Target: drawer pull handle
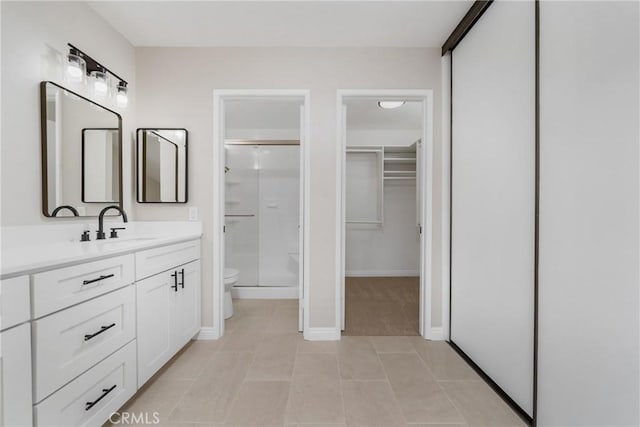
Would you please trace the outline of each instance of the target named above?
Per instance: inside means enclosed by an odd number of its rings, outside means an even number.
[[[84,336],[84,340],[87,341],[101,334],[116,325],[116,323],[113,323],[107,326],[102,326],[100,330],[99,331],[92,334],[87,334]]]
[[[184,289],[184,269],[183,267],[179,273],[180,275],[181,273],[181,281],[180,286],[181,284],[182,289]]]
[[[171,276],[174,280],[174,284],[170,287],[173,288],[176,293],[178,290],[177,272],[175,270],[171,275]]]
[[[83,281],[83,285],[85,285],[93,283],[109,278],[114,277],[114,274],[110,274],[108,275],[102,275],[99,277],[95,279],[89,280],[85,280]]]
[[[86,402],[85,412],[89,410],[93,407],[105,397],[112,391],[116,388],[116,385],[113,385],[113,386],[107,389],[102,389],[103,394],[93,402]]]

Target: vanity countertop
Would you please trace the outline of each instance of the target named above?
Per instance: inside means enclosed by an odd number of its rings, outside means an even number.
[[[60,241],[54,242],[48,241],[37,244],[25,244],[8,247],[4,246],[1,255],[0,278],[4,279],[16,276],[35,273],[42,271],[63,267],[88,261],[136,252],[152,248],[197,239],[202,235],[201,229],[186,229],[163,234],[153,233],[132,233],[116,239],[95,240],[87,242],[73,241]]]

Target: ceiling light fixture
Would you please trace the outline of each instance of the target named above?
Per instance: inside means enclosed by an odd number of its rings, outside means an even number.
[[[113,72],[73,45],[69,43],[68,45],[70,49],[69,53],[66,57],[66,62],[65,77],[67,81],[75,83],[85,82],[85,76],[90,75],[91,92],[98,99],[103,100],[115,94],[115,102],[118,107],[125,108],[128,103],[128,95],[127,82]],[[113,77],[117,83],[114,92],[110,84],[111,79],[109,75]]]
[[[378,101],[378,105],[380,108],[387,109],[394,109],[400,107],[405,104],[406,101]]]

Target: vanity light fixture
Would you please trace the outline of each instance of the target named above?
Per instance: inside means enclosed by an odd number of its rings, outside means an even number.
[[[82,57],[77,55],[73,53],[66,54],[66,68],[65,77],[68,82],[73,83],[79,83],[83,82],[86,74],[86,62]]]
[[[66,66],[65,73],[66,79],[70,82],[84,82],[87,75],[90,77],[91,91],[96,98],[102,100],[106,99],[112,95],[110,80],[110,75],[118,82],[115,88],[115,101],[118,106],[122,108],[126,107],[128,103],[128,95],[127,82],[110,70],[73,45],[68,43],[70,50],[66,57]]]
[[[95,70],[90,72],[91,81],[92,93],[96,98],[101,100],[106,99],[109,92],[109,79],[107,73],[104,71]]]
[[[116,89],[116,104],[120,107],[125,109],[128,103],[128,94],[127,83],[123,81],[120,81],[117,86]]]
[[[380,108],[387,109],[394,109],[400,107],[405,104],[406,101],[378,101],[378,105]]]

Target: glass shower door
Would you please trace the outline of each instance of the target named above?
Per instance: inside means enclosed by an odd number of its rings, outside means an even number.
[[[258,179],[259,157],[258,147],[254,146],[237,145],[225,147],[226,160],[225,179],[225,267],[239,270],[239,279],[236,286],[257,286],[259,282],[259,259],[258,234],[259,230],[258,215],[258,204],[259,184]]]
[[[226,267],[238,269],[240,273],[237,286],[263,286],[267,287],[298,286],[299,263],[298,259],[299,231],[299,191],[300,187],[299,146],[249,145],[229,145],[225,146],[226,162],[226,236],[225,247]]]

